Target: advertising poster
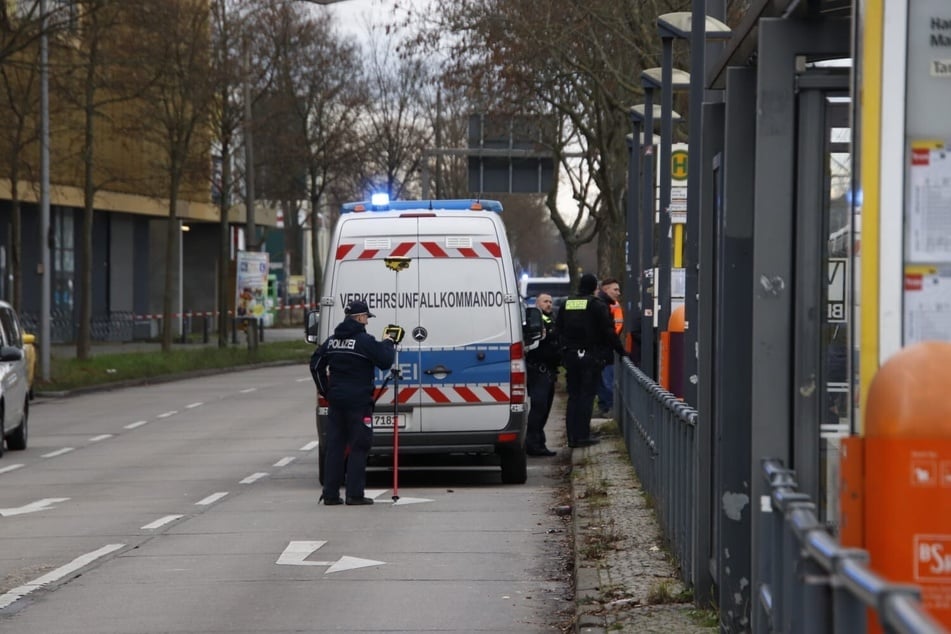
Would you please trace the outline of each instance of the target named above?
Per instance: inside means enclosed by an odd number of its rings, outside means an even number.
[[[268,253],[240,251],[237,253],[236,268],[236,317],[241,318],[251,318],[258,319],[262,317],[266,310],[269,264]]]

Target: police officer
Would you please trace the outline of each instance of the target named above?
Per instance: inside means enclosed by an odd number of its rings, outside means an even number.
[[[585,274],[580,280],[577,295],[568,298],[556,317],[556,328],[561,338],[568,396],[566,418],[566,428],[569,447],[585,447],[599,442],[590,436],[590,424],[596,391],[600,382],[603,367],[609,361],[613,362],[613,352],[624,354],[624,349],[614,330],[614,324],[607,305],[593,295],[599,285],[595,275]]]
[[[526,454],[533,456],[553,456],[557,453],[547,448],[544,428],[552,406],[561,353],[552,313],[552,296],[542,293],[537,296],[535,304],[541,311],[544,330],[543,337],[538,346],[527,353],[526,358],[528,370],[528,393],[531,404],[527,423]]]
[[[371,314],[365,301],[353,300],[345,308],[345,318],[335,329],[333,334],[313,354],[310,363],[311,372],[320,394],[328,399],[329,405],[326,439],[327,444],[323,491],[320,500],[326,505],[341,505],[340,489],[346,469],[346,505],[373,505],[373,499],[365,497],[366,465],[368,453],[372,442],[372,416],[374,404],[374,368],[389,369],[395,360],[395,340],[389,336],[379,341],[366,332],[366,325]],[[350,455],[345,459],[348,445]]]

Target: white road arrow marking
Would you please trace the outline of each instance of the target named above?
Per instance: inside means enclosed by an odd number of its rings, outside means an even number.
[[[385,562],[347,556],[343,556],[335,562],[325,561],[308,561],[307,557],[326,544],[326,540],[317,540],[313,541],[291,541],[276,562],[277,565],[324,566],[329,566],[324,575],[342,571],[385,564]]]
[[[421,498],[403,497],[399,497],[396,501],[392,501],[394,506],[405,505],[420,503],[432,502],[432,499]]]
[[[45,498],[20,507],[14,508],[0,509],[0,516],[6,517],[40,511],[48,510],[51,505],[69,500],[71,498]]]
[[[433,499],[408,497],[400,497],[395,501],[386,498],[378,499],[378,497],[385,494],[390,490],[377,490],[366,490],[365,495],[367,497],[373,498],[377,503],[391,503],[395,506],[400,505],[406,505],[419,503],[432,502]]]

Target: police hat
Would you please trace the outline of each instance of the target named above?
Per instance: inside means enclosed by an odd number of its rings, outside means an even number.
[[[366,314],[370,317],[375,317],[375,315],[369,312],[369,308],[365,302],[358,300],[353,300],[346,305],[345,310],[346,315],[350,316],[362,314]]]

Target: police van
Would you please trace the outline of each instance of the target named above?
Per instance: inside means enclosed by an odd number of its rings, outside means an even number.
[[[369,322],[367,331],[379,338],[387,324],[401,325],[406,334],[397,351],[398,372],[380,371],[376,375],[377,399],[373,417],[374,437],[370,456],[393,456],[395,423],[399,454],[493,454],[498,456],[503,483],[522,484],[527,476],[524,446],[527,416],[525,350],[541,336],[540,311],[521,307],[513,261],[497,201],[459,200],[395,201],[375,200],[344,205],[330,242],[318,314],[308,314],[307,333],[310,343],[321,344],[344,317],[344,306],[353,299],[364,300],[375,317]],[[317,413],[319,475],[322,482],[328,403],[319,397]]]

